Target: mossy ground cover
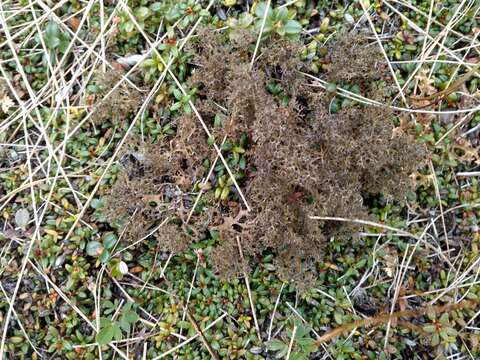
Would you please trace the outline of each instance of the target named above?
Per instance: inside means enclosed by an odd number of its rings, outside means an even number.
[[[479,357],[479,218],[480,134],[479,97],[479,4],[473,1],[242,1],[68,1],[9,1],[0,3],[0,179],[0,280],[1,351],[4,358],[52,359],[242,359],[475,359]]]

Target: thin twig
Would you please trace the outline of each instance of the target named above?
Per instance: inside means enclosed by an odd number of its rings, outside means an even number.
[[[258,51],[261,40],[263,33],[266,21],[270,8],[271,0],[267,0],[265,11],[262,21],[259,34],[257,40],[254,52],[251,61],[250,66],[250,70],[252,70],[256,57],[257,51]],[[258,2],[257,5],[258,7]]]
[[[384,313],[377,316],[359,320],[341,326],[328,332],[317,339],[315,344],[318,346],[328,342],[334,338],[339,336],[356,328],[365,327],[377,327],[389,321],[400,318],[410,318],[425,315],[429,310],[435,313],[446,313],[457,310],[467,308],[474,308],[478,305],[478,301],[469,300],[465,300],[460,303],[429,307],[413,310],[408,310],[400,311],[390,314],[386,314]]]
[[[260,330],[256,314],[255,305],[253,301],[253,297],[252,297],[250,288],[248,274],[244,271],[243,271],[249,299],[251,309],[258,338],[261,342],[261,337]],[[245,265],[245,261],[240,241],[240,237],[236,236],[238,237],[236,238],[242,264]]]
[[[195,335],[186,340],[165,352],[158,356],[152,359],[153,360],[157,360],[162,358],[173,353],[184,346],[185,345],[196,339],[196,338],[200,336],[200,334],[198,331]],[[202,333],[204,333],[212,327],[214,326],[220,321],[227,316],[227,313],[225,313],[211,323],[204,329],[203,329]]]
[[[203,344],[204,344],[212,358],[215,360],[220,360],[218,356],[213,350],[210,345],[203,332],[197,323],[194,319],[189,310],[185,307],[184,308],[185,310],[188,318],[190,322],[193,326],[199,335]]]
[[[440,257],[451,266],[452,265],[450,261],[443,253],[440,248],[438,249],[426,241],[423,237],[419,237],[407,231],[396,228],[386,225],[374,222],[357,219],[350,219],[338,217],[314,216],[310,216],[310,219],[317,220],[333,221],[348,222],[356,223],[369,226],[382,228],[386,230],[394,231],[405,236],[411,237],[422,242],[428,247],[436,252],[439,257]],[[424,232],[425,234],[427,229],[425,229]]]
[[[434,181],[433,181],[435,192],[439,206],[442,223],[447,251],[448,254],[450,251],[448,236],[448,233],[446,227],[445,218],[443,210],[442,199],[440,193],[437,176],[436,177],[435,169],[431,160],[429,160],[429,167]]]
[[[290,358],[291,353],[293,346],[294,341],[297,329],[297,327],[295,324],[294,326],[288,349],[286,356],[286,360],[289,360]]]
[[[272,329],[275,316],[277,307],[278,307],[279,302],[285,283],[284,284],[283,282],[276,300],[272,314],[268,331],[268,335],[267,340],[270,341],[271,337]]]
[[[456,176],[461,177],[473,177],[480,176],[480,171],[476,171],[472,172],[460,172],[456,173]]]

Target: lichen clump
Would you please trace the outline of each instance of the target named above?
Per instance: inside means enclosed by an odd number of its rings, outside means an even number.
[[[142,93],[133,84],[128,78],[123,80],[123,72],[117,69],[109,69],[105,72],[97,72],[95,76],[96,89],[94,109],[91,119],[97,125],[101,125],[109,121],[114,125],[118,125],[124,121],[125,117],[133,113],[141,106],[143,99]]]
[[[198,188],[198,182],[206,176],[205,160],[212,164],[217,154],[207,144],[208,139],[195,117],[185,116],[176,118],[177,134],[170,144],[148,145],[142,152],[141,168],[133,176],[126,170],[112,191],[108,203],[110,213],[118,215],[119,202],[128,197],[129,208],[125,214],[136,219],[142,234],[163,220],[165,224],[156,232],[161,245],[168,251],[178,251],[216,231],[220,235],[209,256],[215,268],[222,276],[235,276],[246,270],[247,264],[239,256],[239,243],[246,257],[254,258],[270,250],[275,256],[275,265],[280,277],[307,286],[316,278],[317,263],[321,260],[324,246],[332,236],[352,235],[358,228],[350,223],[312,220],[311,216],[355,218],[369,218],[366,199],[380,194],[401,200],[412,184],[409,177],[421,164],[425,156],[424,149],[406,134],[395,130],[391,120],[392,114],[387,108],[352,105],[332,115],[328,108],[332,95],[309,85],[301,73],[303,65],[299,58],[300,46],[285,40],[271,40],[260,49],[254,64],[250,65],[254,47],[254,37],[247,32],[226,45],[223,37],[206,30],[192,49],[196,54],[195,63],[200,65],[191,76],[191,85],[199,88],[196,105],[202,118],[215,136],[215,142],[247,136],[246,155],[248,159],[247,175],[238,183],[253,211],[247,212],[240,201],[215,201],[211,195],[217,180],[213,177],[208,180],[201,209],[196,209],[187,223]],[[381,57],[369,48],[364,55],[379,65],[376,71],[366,71],[361,51],[349,59],[349,73],[334,63],[348,47],[344,40],[339,40],[331,48],[331,63],[326,76],[337,83],[357,81],[363,96],[384,100],[386,87],[378,86],[384,79]],[[238,199],[237,190],[231,185],[231,192]],[[148,205],[153,201],[155,205],[152,210]],[[219,112],[223,120],[218,124]]]

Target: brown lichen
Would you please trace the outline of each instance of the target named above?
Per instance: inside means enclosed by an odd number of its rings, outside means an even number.
[[[368,88],[376,80],[380,79],[386,69],[386,62],[376,43],[370,43],[365,35],[354,33],[341,33],[329,47],[329,63],[327,67],[327,81],[335,83],[350,83],[358,85],[364,88]]]
[[[248,178],[241,187],[253,210],[250,214],[238,206],[213,202],[200,214],[196,213],[188,225],[184,220],[192,205],[194,183],[206,175],[200,163],[207,158],[212,162],[215,154],[206,144],[206,138],[195,119],[184,117],[177,119],[177,135],[168,149],[163,145],[155,145],[150,149],[144,149],[145,156],[141,181],[128,187],[124,180],[120,180],[114,191],[131,194],[130,213],[135,210],[147,214],[148,221],[157,222],[166,219],[166,214],[176,220],[161,231],[159,237],[165,249],[177,252],[207,229],[219,231],[220,240],[209,256],[215,268],[224,276],[235,276],[246,271],[246,264],[239,258],[237,238],[245,255],[256,257],[268,250],[276,254],[275,267],[282,278],[296,281],[299,286],[307,286],[315,279],[317,266],[327,241],[331,236],[351,235],[358,229],[356,225],[326,221],[312,221],[310,215],[368,219],[369,213],[364,199],[381,193],[400,200],[411,186],[409,177],[422,163],[425,151],[405,134],[394,130],[390,111],[383,107],[353,106],[332,115],[327,110],[328,98],[301,84],[307,81],[297,72],[303,66],[298,57],[299,47],[278,39],[261,48],[252,70],[249,63],[253,52],[252,44],[246,41],[225,45],[220,36],[207,31],[195,46],[197,68],[191,78],[192,85],[199,87],[198,109],[205,122],[213,128],[213,119],[221,107],[227,120],[224,127],[214,130],[217,138],[238,138],[243,132],[248,134],[250,142],[247,152],[250,165]],[[332,48],[332,66],[327,76],[336,81],[359,81],[367,96],[378,98],[383,96],[380,87],[372,85],[383,76],[370,67],[380,56],[369,49],[369,57],[359,67],[349,68],[354,74],[338,69],[342,53],[349,57],[351,43],[341,38]],[[142,199],[147,195],[153,195],[161,206],[159,211],[148,212]],[[282,96],[289,99],[287,106],[267,89],[272,81],[280,85]],[[143,193],[137,189],[149,186]]]
[[[305,79],[297,72],[301,67],[296,51],[280,41],[276,41],[263,48],[253,69],[249,70],[249,53],[245,48],[223,53],[213,61],[210,56],[226,50],[222,47],[217,51],[197,49],[199,55],[197,62],[203,65],[222,59],[222,72],[218,74],[218,67],[205,66],[197,69],[193,79],[203,88],[205,98],[213,98],[229,110],[235,132],[231,130],[228,135],[233,136],[246,130],[252,138],[251,156],[256,172],[246,189],[247,198],[254,210],[253,214],[245,218],[248,228],[242,228],[236,233],[226,232],[224,239],[240,235],[246,254],[257,255],[266,249],[275,251],[278,271],[288,278],[305,281],[305,277],[313,277],[315,262],[321,259],[323,245],[329,237],[342,234],[351,234],[356,227],[345,223],[313,222],[308,217],[313,215],[353,218],[368,218],[368,210],[364,203],[365,198],[379,193],[401,199],[411,184],[408,176],[419,167],[424,156],[423,148],[415,143],[407,135],[397,132],[394,138],[390,110],[382,107],[352,107],[335,114],[328,114],[323,99],[298,86]],[[374,47],[367,47],[364,38],[356,36],[354,40],[363,51],[352,50],[352,38],[343,36],[331,47],[332,64],[327,75],[330,81],[347,82],[358,82],[367,95],[379,99],[384,94],[374,83],[382,78],[380,52]],[[266,90],[267,83],[273,79],[284,83],[283,89],[290,97],[289,106],[280,105],[278,99]],[[212,80],[218,81],[221,86],[211,88]],[[221,263],[224,258],[218,257],[213,260]],[[349,59],[350,66],[344,66],[345,59]]]
[[[117,125],[122,124],[130,114],[134,113],[140,106],[143,100],[142,94],[131,84],[126,81],[122,81],[123,74],[125,75],[122,71],[114,69],[110,69],[105,72],[97,72],[95,76],[95,80],[98,90],[96,94],[96,98],[95,109],[91,118],[94,124],[100,125],[107,122]],[[120,85],[117,85],[121,80]]]
[[[206,174],[202,161],[211,157],[213,149],[207,145],[207,139],[198,121],[190,115],[177,116],[172,125],[176,132],[176,136],[160,143],[154,144],[141,141],[138,136],[131,137],[124,147],[121,161],[122,169],[117,180],[107,195],[103,212],[107,220],[112,223],[120,221],[123,242],[130,243],[137,241],[149,235],[157,226],[162,225],[154,233],[162,250],[177,253],[184,250],[205,232],[208,221],[197,220],[194,224],[183,223],[194,204],[193,188]]]

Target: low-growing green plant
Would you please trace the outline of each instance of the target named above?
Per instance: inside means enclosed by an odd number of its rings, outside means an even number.
[[[429,334],[428,338],[432,346],[437,348],[439,351],[439,353],[442,353],[449,348],[448,347],[457,342],[458,331],[455,329],[455,325],[450,318],[449,313],[444,313],[439,316],[432,311],[428,311],[427,314],[428,318],[431,322],[430,324],[428,323],[423,326],[423,331]]]
[[[290,351],[289,358],[293,360],[306,360],[311,359],[309,355],[317,349],[316,341],[310,336],[311,328],[299,321],[294,321],[293,328],[289,327],[285,332],[285,336],[282,340],[276,339],[271,340],[266,343],[267,349],[273,352],[276,359],[284,359]]]
[[[289,14],[287,7],[277,7],[272,9],[271,5],[267,7],[267,2],[259,2],[255,8],[255,14],[256,18],[255,25],[256,30],[258,31],[262,28],[263,20],[266,15],[262,36],[266,37],[271,34],[275,33],[282,37],[293,38],[298,37],[302,30],[302,25],[297,21],[292,19],[294,14]]]
[[[47,56],[50,61],[55,64],[56,60],[55,54],[58,52],[58,54],[64,54],[71,40],[69,35],[66,32],[62,31],[57,23],[51,20],[47,24],[43,33],[36,35],[36,40],[39,45],[41,41],[40,35],[42,37],[48,51],[44,53],[43,60],[44,65],[48,64],[47,63]]]
[[[273,20],[276,9],[278,32],[269,20],[253,66],[255,74],[267,76],[227,87],[248,73],[262,18],[255,14],[259,1],[134,0],[90,2],[70,0],[60,3],[23,0],[2,3],[0,106],[0,195],[2,199],[0,217],[0,323],[5,331],[5,357],[23,359],[57,358],[90,360],[117,357],[112,347],[95,343],[97,319],[106,338],[122,338],[115,346],[129,356],[156,358],[187,338],[198,337],[170,354],[180,359],[212,358],[179,303],[183,298],[201,330],[220,316],[226,317],[203,334],[220,359],[242,358],[259,360],[281,354],[291,342],[292,318],[300,314],[320,337],[342,328],[346,331],[324,343],[333,359],[362,359],[479,358],[475,302],[442,315],[442,310],[430,318],[416,311],[429,303],[449,305],[463,297],[477,299],[480,295],[473,264],[478,261],[480,242],[480,189],[478,181],[480,113],[463,118],[462,111],[475,105],[480,78],[473,76],[454,92],[432,105],[421,99],[447,88],[479,61],[475,49],[478,24],[477,9],[471,2],[449,0],[440,4],[423,0],[412,2],[297,0],[276,2],[262,14]],[[407,104],[399,100],[396,86],[378,101],[417,109],[415,113],[392,113],[396,133],[409,133],[431,150],[431,165],[415,172],[416,190],[407,192],[406,207],[398,202],[403,196],[361,195],[371,220],[424,237],[424,242],[376,227],[367,227],[354,242],[349,236],[358,231],[352,227],[322,228],[322,233],[342,229],[345,236],[330,236],[318,253],[322,255],[311,279],[315,286],[302,293],[285,279],[296,276],[298,253],[309,253],[299,245],[286,260],[294,274],[286,274],[276,244],[245,258],[252,267],[246,281],[235,277],[227,282],[215,274],[227,274],[235,264],[234,276],[250,269],[239,265],[239,253],[237,235],[246,255],[251,242],[242,237],[258,225],[248,221],[281,197],[269,219],[285,219],[287,234],[293,224],[298,244],[311,232],[309,221],[290,221],[322,213],[302,206],[312,200],[303,189],[276,187],[269,199],[268,187],[281,182],[262,178],[255,129],[257,109],[273,106],[261,131],[268,134],[281,116],[275,116],[297,98],[301,116],[293,126],[284,115],[285,135],[270,138],[288,143],[285,164],[304,157],[289,155],[295,144],[309,144],[295,133],[316,122],[309,105],[327,108],[341,131],[344,117],[354,126],[367,108],[341,95],[343,90],[377,99],[368,83],[388,86],[393,75],[403,89]],[[119,79],[102,81],[90,71],[117,57],[139,56],[152,49],[123,9],[125,4],[152,42],[167,34],[157,49],[187,91],[198,90],[191,98],[213,136],[208,139],[194,117],[186,115],[176,85],[169,74],[129,134],[155,147],[127,146],[103,175],[138,107],[123,106],[138,93],[128,86],[113,94],[109,105],[94,107]],[[128,78],[147,93],[165,70],[154,50],[142,65]],[[392,320],[385,347],[386,323],[365,328],[353,322],[388,314],[393,303],[394,283],[401,278],[396,306],[417,315]],[[212,142],[216,142],[254,212],[248,215],[222,161],[218,159],[209,179],[205,178],[217,157]],[[212,44],[194,24],[199,19],[221,37],[208,61],[194,43]],[[122,327],[122,302],[129,298],[142,306],[144,319]],[[119,200],[131,206],[115,222],[106,217],[111,186],[120,193]],[[230,90],[247,88],[258,81],[267,93],[235,92],[236,101],[223,102]],[[443,36],[433,63],[424,51],[432,39],[421,35]],[[271,323],[273,336],[284,344],[277,351],[265,349],[265,332]],[[298,76],[297,70],[307,71],[328,82],[325,92],[316,85]],[[389,58],[394,74],[386,67],[372,32],[376,31]],[[301,24],[301,36],[286,34],[285,26],[289,19]],[[103,266],[100,298],[92,296],[94,284]],[[174,165],[152,173],[151,166],[165,161]],[[347,47],[339,46],[338,35],[348,29]],[[301,48],[301,68],[285,64],[297,61],[295,48]],[[230,53],[245,55],[241,63],[230,62]],[[57,94],[68,95],[69,103],[57,104]],[[256,181],[265,196],[252,197]],[[321,346],[310,358],[327,357]],[[169,221],[148,238],[144,238],[168,217]],[[301,170],[307,176],[296,184],[309,182],[312,172]],[[284,38],[296,38],[294,43],[274,44]],[[270,162],[283,168],[281,155]],[[33,246],[29,259],[24,258],[31,239]],[[264,61],[274,55],[277,59],[273,67]],[[260,329],[260,341],[254,325],[255,312]],[[293,341],[290,359],[300,347]],[[298,172],[292,170],[283,175],[287,180]],[[302,153],[315,153],[316,148],[305,147]],[[203,193],[195,209],[193,204],[201,189]],[[450,54],[455,54],[464,61],[452,61]],[[92,195],[91,207],[81,208]],[[329,214],[348,216],[340,209]],[[71,86],[70,94],[63,93],[64,85]],[[83,118],[91,111],[93,123]],[[147,321],[160,320],[153,329]],[[57,66],[68,47],[69,55]],[[408,259],[408,266],[400,266],[402,258]],[[188,47],[178,50],[184,39]],[[240,144],[244,133],[248,144]],[[231,71],[239,64],[243,71]],[[24,273],[20,266],[28,259]],[[13,308],[9,322],[5,315]]]
[[[100,317],[100,330],[96,336],[97,343],[101,346],[109,344],[113,340],[117,341],[122,339],[122,331],[128,334],[131,330],[132,326],[136,323],[139,318],[137,314],[133,309],[133,305],[130,301],[121,307],[120,314],[120,319],[116,321],[110,318],[104,317]]]

